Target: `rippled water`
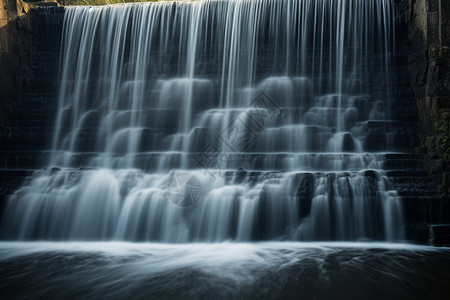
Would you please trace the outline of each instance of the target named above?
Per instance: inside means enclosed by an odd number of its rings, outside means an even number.
[[[27,243],[0,243],[0,293],[3,299],[16,298],[65,299],[74,298],[96,298],[227,299],[448,299],[448,284],[450,280],[450,249],[395,244],[319,243],[255,243],[181,244],[89,243],[65,243],[33,242]]]

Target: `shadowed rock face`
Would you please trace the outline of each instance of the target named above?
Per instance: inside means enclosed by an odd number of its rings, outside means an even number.
[[[22,30],[27,22],[24,16],[28,10],[28,5],[20,0],[16,1],[6,0],[0,0],[0,60],[1,64],[0,75],[0,88],[2,92],[2,109],[0,112],[2,118],[0,118],[0,125],[4,127],[5,117],[5,105],[10,104],[19,98],[19,94],[22,89],[17,79],[21,76],[23,65],[20,63],[19,58],[20,54],[15,51],[20,50],[20,46],[28,37],[24,35]]]
[[[450,2],[443,0],[404,0],[405,14],[405,19],[407,23],[410,43],[408,63],[408,70],[411,75],[411,84],[418,107],[420,129],[419,133],[420,143],[416,151],[424,155],[425,159],[424,168],[444,195],[448,198],[450,187],[450,142],[448,138],[450,134],[450,16]],[[450,214],[447,209],[447,217]]]
[[[0,89],[1,93],[0,98],[0,139],[1,143],[0,148],[4,148],[6,144],[12,144],[12,142],[8,137],[8,129],[11,119],[10,113],[12,108],[19,103],[23,97],[23,83],[24,65],[20,58],[20,52],[26,52],[23,42],[31,38],[30,34],[25,30],[23,25],[27,23],[28,16],[23,16],[29,7],[20,0],[16,1],[0,0]],[[0,208],[3,204],[3,198],[19,185],[23,178],[24,173],[16,176],[5,170],[1,170],[0,173]],[[1,154],[3,160],[10,155],[3,152]],[[3,165],[1,169],[6,169]]]
[[[11,194],[42,160],[41,151],[46,148],[47,140],[54,122],[54,111],[56,101],[59,48],[63,13],[58,14],[56,9],[50,14],[51,10],[33,9],[26,3],[20,0],[0,0],[0,7],[0,171],[0,209],[6,195]]]

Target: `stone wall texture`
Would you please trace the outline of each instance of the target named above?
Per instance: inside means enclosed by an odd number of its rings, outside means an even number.
[[[440,211],[438,220],[443,223],[450,223],[450,203],[449,199],[450,193],[450,0],[403,0],[405,11],[405,19],[408,29],[408,40],[409,44],[408,57],[408,68],[411,79],[411,84],[417,103],[419,122],[419,128],[418,133],[420,142],[415,152],[424,158],[423,169],[432,180],[440,194],[437,210]],[[433,243],[437,245],[450,245],[450,226],[432,223],[420,224],[414,229],[415,235],[423,235],[433,239]],[[433,236],[427,236],[427,231]]]
[[[49,148],[49,133],[52,129],[56,106],[57,77],[59,56],[59,48],[63,16],[62,9],[58,13],[57,8],[35,9],[21,0],[0,0],[0,212],[5,197],[13,192],[33,170],[45,164],[45,155],[42,151]]]
[[[424,156],[425,161],[424,168],[434,180],[445,196],[450,193],[450,72],[450,0],[407,0],[407,10],[405,15],[408,26],[408,38],[410,42],[410,49],[408,57],[408,62],[412,85],[418,106],[420,131],[419,130],[420,144],[416,151]]]

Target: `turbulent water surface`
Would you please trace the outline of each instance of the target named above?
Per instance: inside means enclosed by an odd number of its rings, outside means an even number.
[[[288,243],[264,243],[242,244],[227,243],[209,244],[181,244],[81,243],[43,243],[39,242],[17,243],[0,243],[0,294],[8,297],[51,299],[74,298],[142,298],[181,299],[401,299],[448,299],[448,283],[450,279],[450,250],[397,244],[320,243],[316,244]]]

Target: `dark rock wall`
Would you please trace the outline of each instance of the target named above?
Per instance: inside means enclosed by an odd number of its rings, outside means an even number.
[[[424,158],[423,169],[427,174],[438,193],[438,197],[418,196],[421,194],[415,196],[417,204],[405,202],[405,212],[412,211],[415,215],[422,214],[421,223],[409,223],[410,230],[418,241],[424,242],[428,241],[436,245],[450,244],[450,225],[439,225],[439,223],[450,223],[449,197],[450,193],[450,0],[401,0],[404,11],[405,23],[407,27],[408,57],[407,64],[412,87],[418,110],[419,125],[418,136],[420,141],[415,153]]]
[[[417,152],[424,155],[425,163],[424,168],[429,174],[444,194],[448,195],[450,191],[450,70],[450,0],[406,0],[406,11],[405,16],[408,27],[408,37],[410,44],[410,49],[408,57],[408,65],[411,76],[411,83],[416,98],[420,122],[420,129],[419,133],[420,143]]]
[[[58,71],[59,53],[63,16],[63,10],[59,8],[31,8],[20,0],[0,0],[0,206],[5,197],[13,192],[34,169],[44,165],[46,160],[45,155],[42,151],[49,148],[51,132],[53,126],[57,99],[57,84],[56,80]]]
[[[30,49],[28,43],[31,39],[33,27],[31,24],[31,19],[27,13],[29,9],[28,5],[18,0],[0,0],[0,92],[1,101],[0,105],[0,126],[4,128],[6,120],[7,108],[23,96],[23,68],[24,62],[29,56],[28,49]]]

